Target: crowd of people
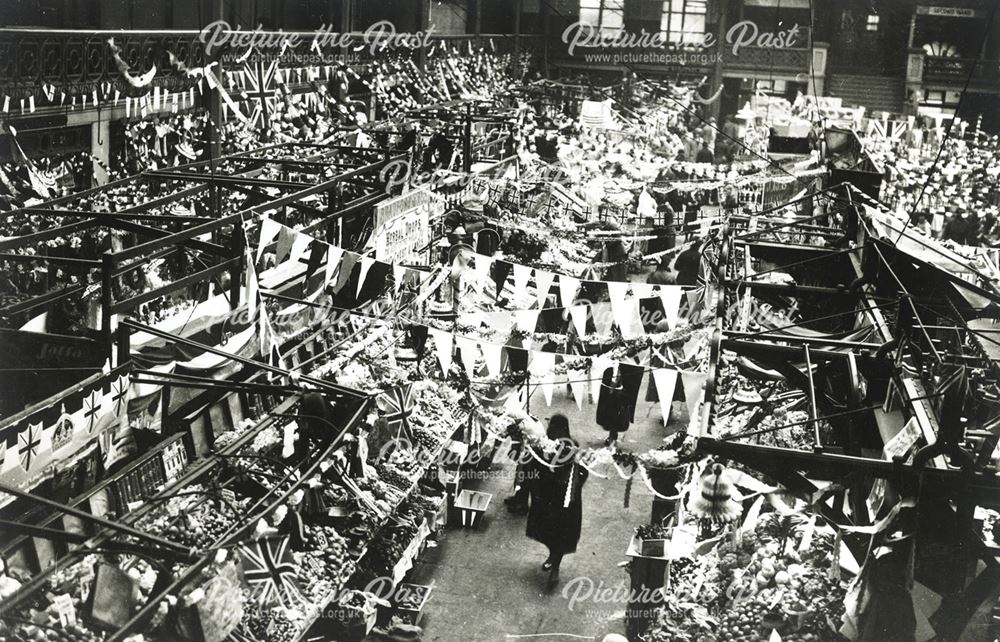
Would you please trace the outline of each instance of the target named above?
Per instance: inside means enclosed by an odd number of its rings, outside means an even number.
[[[972,246],[1000,247],[1000,138],[971,131],[966,127],[954,126],[950,136],[943,127],[917,124],[891,144],[871,145],[871,149],[884,163],[888,176],[883,184],[881,199],[914,228],[932,237],[959,245]]]

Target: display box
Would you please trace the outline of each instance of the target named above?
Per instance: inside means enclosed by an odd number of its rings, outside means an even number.
[[[459,514],[460,520],[463,527],[474,527],[481,523],[483,515],[487,509],[492,499],[493,494],[465,489],[459,493],[454,502],[454,508]]]
[[[666,539],[637,539],[637,543],[639,548],[640,554],[647,557],[662,557],[665,555],[666,543]]]
[[[418,625],[423,613],[423,609],[429,599],[433,587],[429,585],[423,585],[403,583],[397,587],[395,592],[394,607],[396,616],[405,622],[414,625]]]

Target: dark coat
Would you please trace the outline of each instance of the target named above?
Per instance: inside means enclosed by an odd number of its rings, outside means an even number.
[[[609,432],[626,432],[630,423],[631,409],[626,402],[626,395],[622,386],[612,387],[613,373],[613,368],[607,368],[603,373],[597,407],[596,422],[605,430]]]
[[[547,546],[553,554],[564,554],[575,552],[581,534],[582,514],[582,488],[588,476],[587,469],[572,461],[552,469],[532,459],[527,476],[527,483],[531,498],[526,528],[526,536]],[[565,505],[568,485],[572,479],[569,505]]]
[[[700,249],[696,249],[692,247],[680,253],[675,262],[675,269],[677,272],[676,283],[682,285],[697,285],[701,262],[701,254]]]

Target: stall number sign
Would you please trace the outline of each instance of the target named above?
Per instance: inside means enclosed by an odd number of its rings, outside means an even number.
[[[443,201],[425,190],[415,190],[377,205],[374,212],[375,226],[373,235],[376,260],[394,263],[422,263],[430,238],[430,220],[444,213],[444,205]]]

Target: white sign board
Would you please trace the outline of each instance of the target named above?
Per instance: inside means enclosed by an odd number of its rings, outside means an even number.
[[[909,420],[900,432],[884,445],[884,455],[887,460],[892,460],[897,456],[905,456],[922,436],[918,422],[915,417]]]
[[[374,212],[374,231],[372,236],[376,260],[392,263],[421,264],[426,262],[427,246],[430,241],[430,227],[432,218],[442,215],[445,209],[444,201],[426,190],[419,189],[404,194],[376,205]]]

